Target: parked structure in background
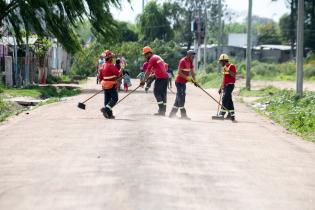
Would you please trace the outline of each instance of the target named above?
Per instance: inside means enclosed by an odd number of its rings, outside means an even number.
[[[62,48],[60,46],[54,38],[52,41],[52,45],[47,51],[43,59],[38,58],[35,53],[33,49],[37,44],[37,38],[28,38],[28,44],[30,49],[29,52],[29,66],[27,66],[26,45],[26,40],[21,46],[17,46],[16,43],[15,38],[10,36],[5,36],[0,39],[0,75],[1,79],[6,85],[11,86],[18,86],[31,84],[38,83],[46,83],[46,79],[48,75],[52,75],[59,76],[66,72],[70,71],[71,63],[71,56]]]
[[[259,46],[254,46],[252,49],[252,60],[257,60],[263,62],[271,62],[280,63],[288,61],[293,57],[291,54],[291,49],[289,45],[257,45]],[[223,52],[230,55],[232,58],[238,61],[245,60],[246,56],[246,46],[223,46]],[[207,62],[211,62],[216,61],[217,57],[220,55],[219,52],[218,46],[214,44],[210,45],[207,45],[206,48],[207,58]],[[201,45],[200,47],[202,55],[203,56],[204,49],[204,45]]]

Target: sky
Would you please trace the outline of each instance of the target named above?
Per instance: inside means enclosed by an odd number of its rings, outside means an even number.
[[[286,6],[286,0],[278,0],[275,2],[271,0],[252,0],[253,4],[253,8],[252,13],[257,16],[271,18],[277,22],[282,15],[289,12],[289,10]],[[115,19],[134,23],[136,16],[142,12],[142,0],[131,0],[131,4],[128,3],[127,0],[122,0],[122,10],[111,9]],[[228,6],[229,9],[239,14],[239,18],[235,21],[239,22],[243,20],[247,14],[248,0],[225,0],[225,2]]]

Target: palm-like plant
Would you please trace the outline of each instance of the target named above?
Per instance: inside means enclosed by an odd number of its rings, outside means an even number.
[[[116,26],[110,11],[110,7],[120,7],[120,0],[8,0],[0,0],[0,26],[5,25],[13,28],[16,37],[19,43],[22,39],[21,31],[24,29],[28,35],[32,32],[37,34],[40,36],[55,36],[68,52],[73,53],[81,49],[81,47],[74,29],[78,23],[86,19],[88,19],[95,30],[96,31],[104,36],[115,36]]]

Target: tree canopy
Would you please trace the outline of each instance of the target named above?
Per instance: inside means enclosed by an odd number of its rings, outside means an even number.
[[[68,52],[73,53],[81,49],[80,43],[74,29],[78,24],[86,19],[90,22],[95,31],[105,36],[115,36],[117,30],[117,25],[114,21],[110,11],[110,6],[120,7],[120,0],[95,0],[91,1],[87,0],[14,0],[8,1],[4,0],[0,0],[0,26],[6,26],[12,34],[13,31],[19,43],[22,39],[21,31],[25,30],[27,35],[33,33],[35,33],[41,36],[55,36],[58,40]]]

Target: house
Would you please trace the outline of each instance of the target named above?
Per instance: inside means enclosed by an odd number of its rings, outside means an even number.
[[[71,64],[71,56],[58,44],[56,39],[53,39],[53,44],[48,50],[45,55],[45,60],[42,62],[40,60],[35,54],[33,49],[38,45],[36,37],[30,37],[28,40],[28,45],[26,45],[26,40],[27,39],[23,38],[23,43],[19,46],[17,45],[14,37],[9,36],[5,36],[0,39],[0,70],[3,78],[4,74],[4,79],[2,78],[8,86],[18,85],[24,85],[36,83],[45,83],[47,76],[51,74],[56,76],[61,74],[70,70]],[[42,63],[42,66],[38,64]]]

